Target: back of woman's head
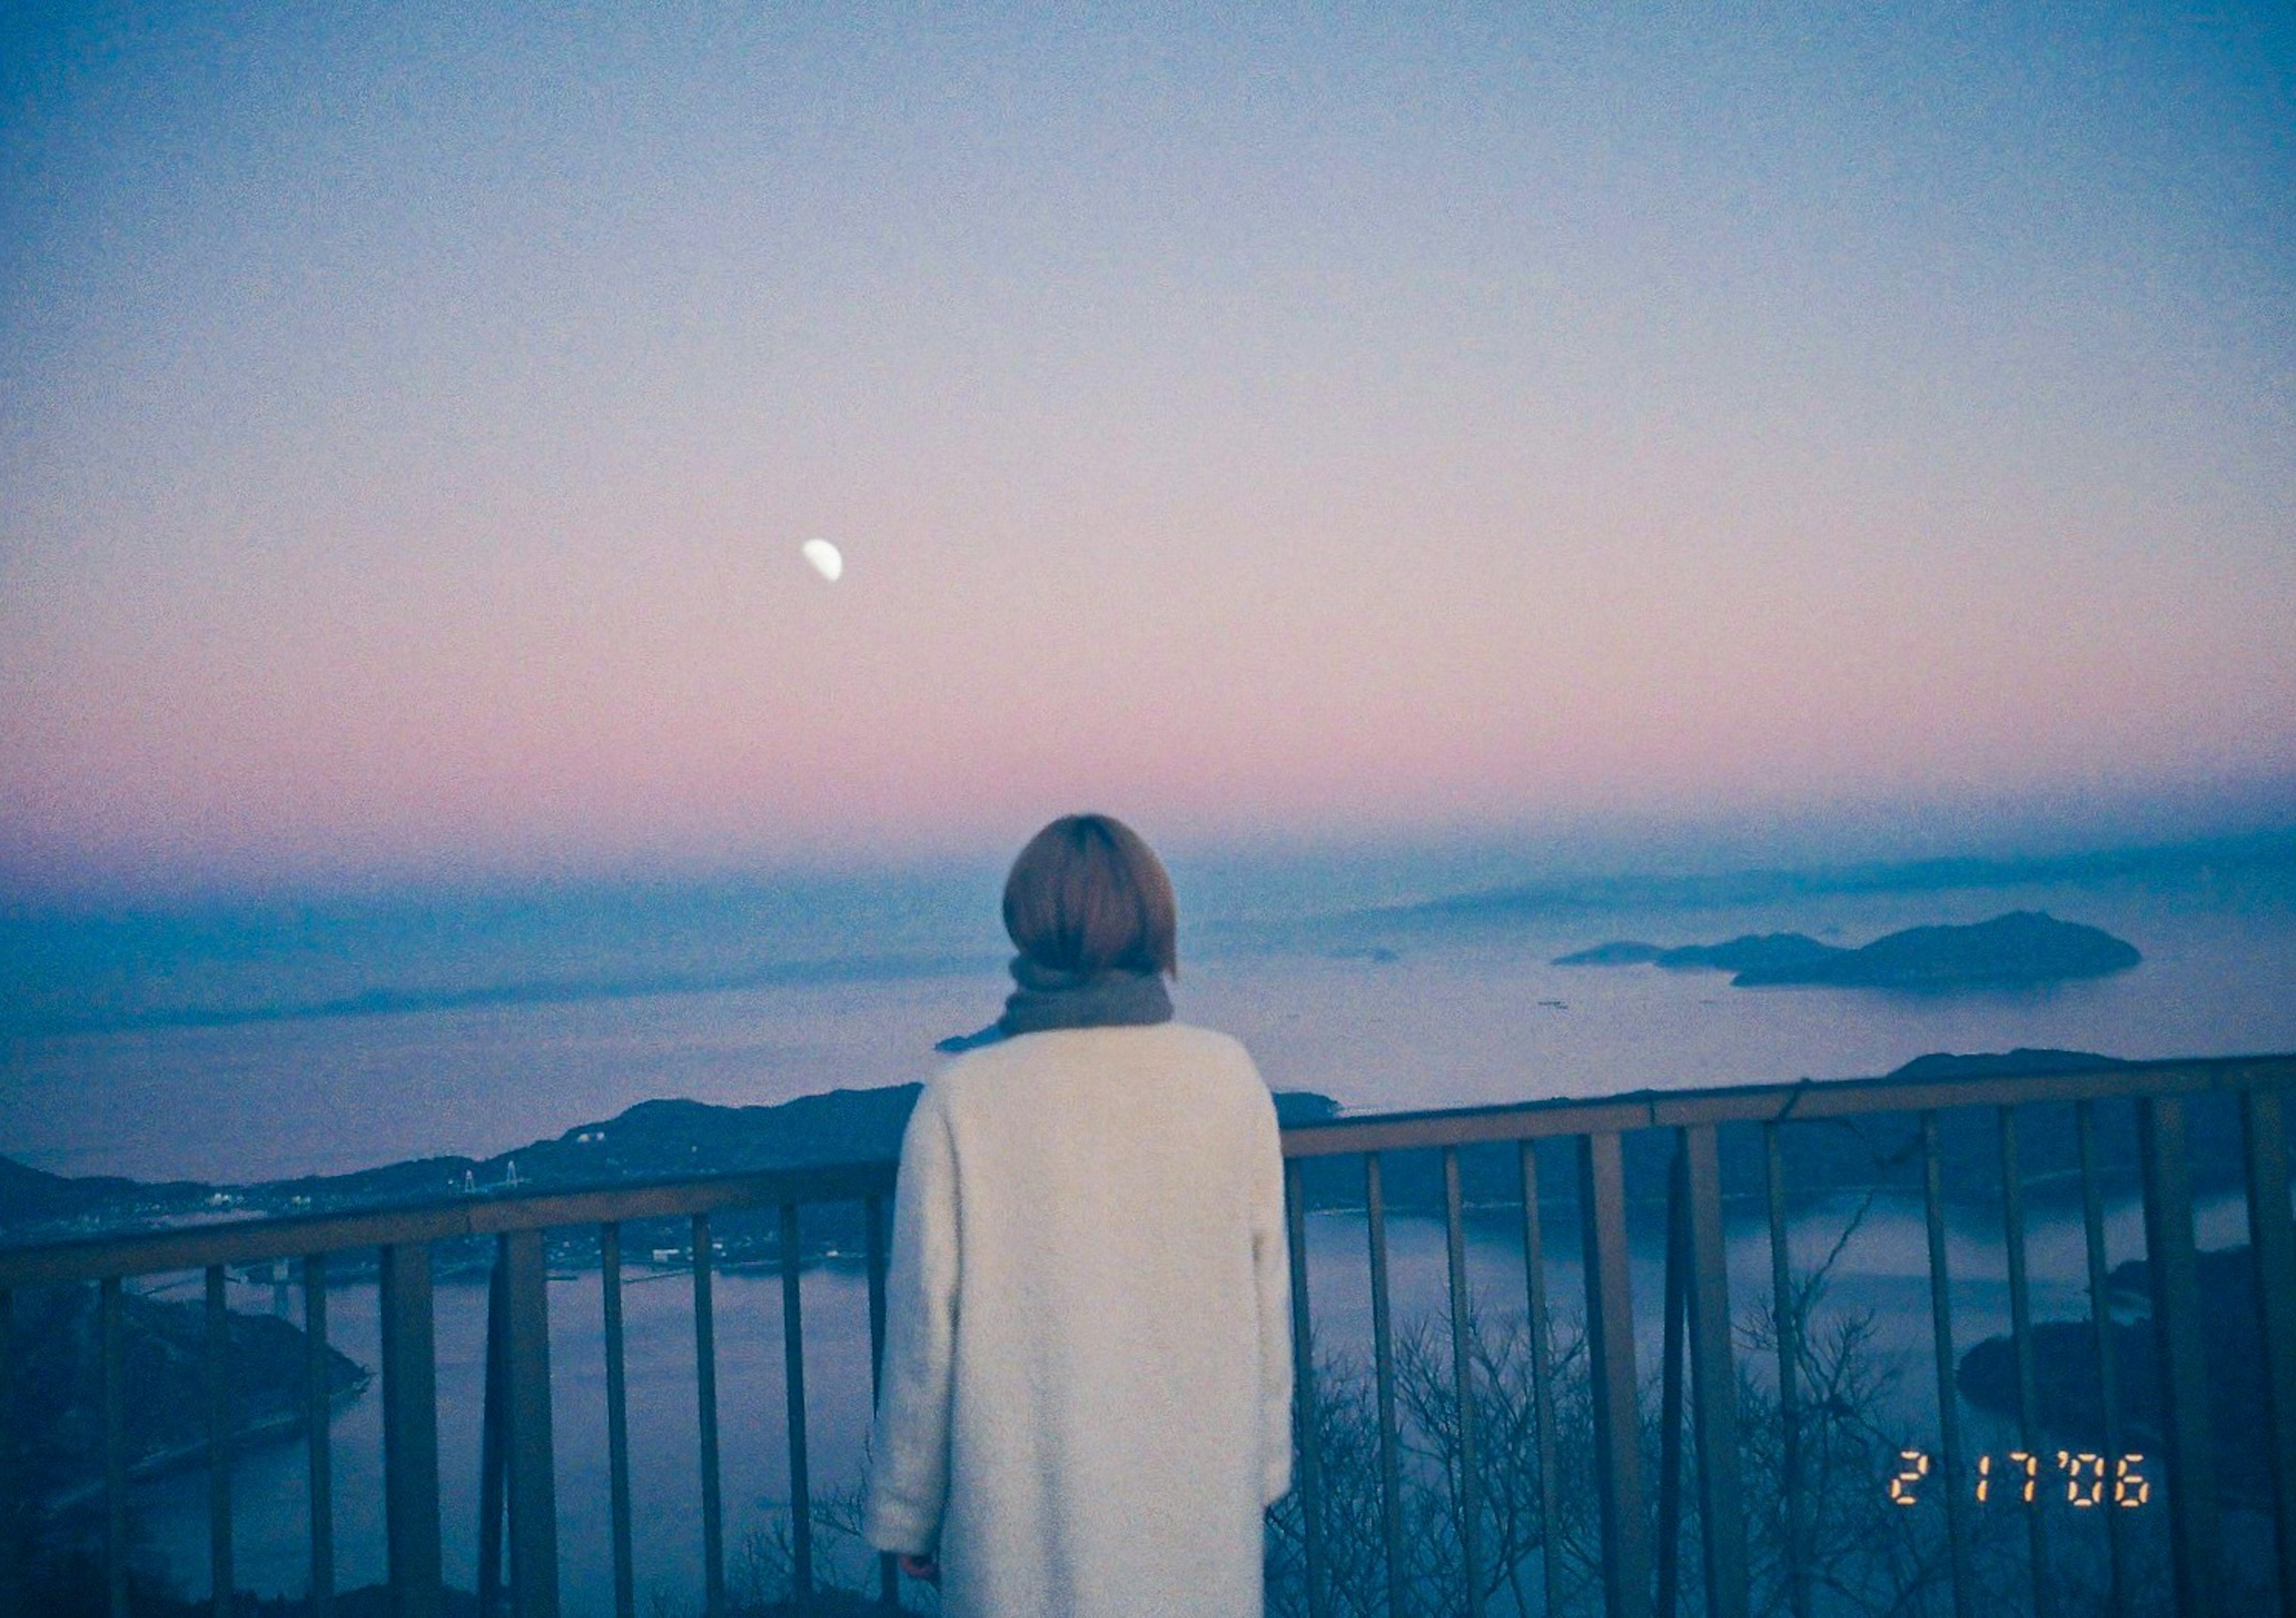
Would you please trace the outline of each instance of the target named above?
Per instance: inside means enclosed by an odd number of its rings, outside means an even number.
[[[1113,972],[1177,973],[1175,899],[1168,874],[1144,840],[1121,822],[1103,814],[1066,815],[1046,826],[1022,849],[1008,876],[1002,906],[1007,932],[1022,955],[1044,968],[1090,977]]]

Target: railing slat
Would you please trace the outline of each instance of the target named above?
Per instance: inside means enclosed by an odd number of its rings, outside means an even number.
[[[2161,1384],[2177,1611],[2188,1618],[2215,1614],[2214,1566],[2217,1541],[2205,1347],[2201,1338],[2199,1290],[2184,1105],[2176,1097],[2147,1097],[2138,1102],[2138,1134],[2144,1195],[2144,1223]]]
[[[1811,1566],[1805,1540],[1801,1443],[1800,1358],[1801,1324],[1800,1301],[1792,1277],[1781,1127],[1774,1121],[1762,1125],[1765,1156],[1765,1187],[1769,1234],[1784,1479],[1785,1579],[1792,1618],[1812,1618]]]
[[[1559,1614],[1564,1606],[1556,1472],[1556,1452],[1547,1297],[1536,1142],[1520,1142],[1519,1160],[1522,1200],[1526,1299],[1526,1327],[1529,1335],[1536,1451],[1538,1476],[1542,1581],[1547,1614]]]
[[[508,1400],[507,1457],[511,1573],[516,1618],[556,1618],[559,1608],[557,1544],[549,1354],[546,1258],[543,1233],[537,1229],[514,1232],[504,1236],[502,1249],[506,1312],[504,1343]]]
[[[1470,1618],[1480,1618],[1484,1611],[1482,1551],[1482,1506],[1473,1370],[1472,1316],[1465,1256],[1460,1165],[1457,1148],[1447,1146],[1442,1154],[1455,1392],[1458,1428],[1462,1565],[1466,1611]]]
[[[780,1207],[780,1261],[785,1364],[785,1412],[791,1505],[794,1597],[800,1604],[811,1597],[813,1590],[811,1519],[804,1359],[799,1211],[796,1203],[785,1203]]]
[[[102,1412],[104,1490],[106,1517],[104,1546],[108,1608],[112,1618],[129,1618],[127,1479],[122,1278],[109,1276],[101,1281],[99,1292],[99,1326]]]
[[[1682,1499],[1685,1314],[1688,1258],[1685,1167],[1678,1142],[1669,1164],[1666,1213],[1666,1244],[1662,1288],[1660,1457],[1656,1555],[1656,1611],[1664,1618],[1672,1618],[1680,1611],[1680,1548]]]
[[[726,1598],[719,1439],[712,1278],[712,1246],[709,1216],[696,1213],[691,1222],[692,1267],[704,1564],[706,1618],[724,1618]]]
[[[498,1611],[503,1586],[503,1548],[505,1521],[509,1416],[507,1327],[507,1269],[501,1238],[489,1279],[481,1432],[477,1592],[481,1618],[491,1618]]]
[[[1684,1130],[1692,1287],[1690,1332],[1694,1424],[1697,1435],[1707,1613],[1713,1618],[1746,1618],[1751,1596],[1738,1450],[1737,1374],[1733,1351],[1717,1129],[1709,1124]]]
[[[2112,1343],[2109,1272],[2097,1158],[2093,1101],[2084,1100],[2075,1103],[2075,1121],[2081,1186],[2085,1244],[2091,1302],[2091,1318],[2106,1453],[2117,1457],[2124,1453],[2119,1411],[2119,1386]],[[2127,1533],[2120,1510],[2108,1514],[2109,1607],[2115,1618],[2129,1618]]]
[[[886,1279],[888,1248],[884,1199],[877,1195],[864,1199],[866,1236],[869,1326],[871,1337],[871,1384],[873,1406],[881,1388],[886,1318]],[[888,1552],[877,1556],[881,1602],[889,1608],[898,1606],[898,1558]]]
[[[2023,1452],[2030,1458],[2038,1453],[2037,1372],[2030,1317],[2022,1176],[2014,1107],[2004,1106],[1997,1111],[1997,1132],[2003,1189],[2004,1230],[2012,1326],[2017,1374],[2019,1435]],[[2047,1546],[2046,1517],[2037,1500],[2025,1505],[2033,1609],[2038,1618],[2052,1618],[2055,1606]]]
[[[1322,1539],[1321,1446],[1316,1413],[1315,1376],[1308,1283],[1304,1192],[1298,1162],[1291,1161],[1284,1165],[1295,1404],[1295,1425],[1305,1565],[1303,1573],[1309,1618],[1324,1618],[1328,1610]]]
[[[1373,1320],[1375,1392],[1378,1429],[1382,1542],[1390,1618],[1401,1618],[1407,1609],[1403,1557],[1403,1532],[1389,1266],[1382,1177],[1379,1154],[1370,1154],[1365,1157],[1366,1223]]]
[[[2290,1173],[2282,1096],[2273,1090],[2255,1090],[2243,1094],[2243,1129],[2249,1221],[2267,1370],[2281,1606],[2284,1614],[2296,1614],[2296,1225],[2291,1218]]]
[[[436,1618],[443,1605],[436,1377],[436,1347],[430,1251],[427,1244],[387,1245],[381,1252],[380,1294],[388,1568],[396,1618]]]
[[[307,1254],[302,1266],[305,1345],[305,1403],[309,1544],[309,1608],[316,1618],[331,1618],[333,1610],[334,1569],[331,1441],[332,1393],[327,1335],[327,1261],[324,1253]]]
[[[621,1261],[621,1226],[610,1220],[600,1227],[602,1299],[605,1359],[605,1390],[609,1453],[610,1522],[616,1618],[636,1618],[627,1393],[627,1372]]]
[[[1620,1134],[1605,1131],[1578,1138],[1587,1324],[1606,1606],[1609,1618],[1648,1618],[1652,1612],[1652,1559],[1642,1482],[1630,1260],[1627,1234],[1623,1157]]]
[[[230,1387],[229,1314],[225,1269],[216,1264],[205,1271],[205,1298],[203,1375],[206,1403],[209,1503],[210,1612],[213,1618],[230,1618],[235,1604],[232,1482],[233,1454],[233,1409]]]
[[[1971,1556],[1971,1532],[1964,1499],[1963,1463],[1938,1123],[1935,1113],[1924,1112],[1920,1115],[1920,1145],[1923,1176],[1924,1210],[1929,1259],[1933,1343],[1953,1606],[1956,1618],[1971,1618],[1976,1594]]]

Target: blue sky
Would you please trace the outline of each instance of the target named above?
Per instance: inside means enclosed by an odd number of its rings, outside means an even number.
[[[1910,826],[1983,807],[2270,799],[2296,771],[2296,243],[2295,26],[2284,9],[1811,7],[1759,15],[1597,4],[1521,8],[757,13],[676,8],[20,9],[0,71],[0,840],[10,880],[36,884],[844,858],[869,849],[1002,848],[1058,809],[1098,803],[1174,835],[1267,839],[1573,822],[1904,817]],[[796,555],[817,534],[845,547],[847,577],[826,586]]]

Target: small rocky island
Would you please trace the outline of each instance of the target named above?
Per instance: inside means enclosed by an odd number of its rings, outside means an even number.
[[[1745,935],[1722,943],[1669,948],[1632,940],[1611,941],[1555,958],[1557,966],[1614,966],[1649,964],[1670,970],[1718,970],[1733,973],[1732,984],[1742,987],[1800,985],[1941,990],[2021,987],[2106,975],[2138,965],[2142,957],[2136,947],[2096,927],[2059,920],[2043,912],[2018,911],[1972,924],[1921,926],[1892,932],[1856,949],[1831,945],[1798,932]]]
[[[2259,1317],[2255,1262],[2251,1246],[2244,1244],[2198,1253],[2200,1325],[2205,1348],[2215,1474],[2222,1498],[2253,1509],[2268,1510],[2274,1495],[2266,1425],[2257,1418],[2268,1401],[2267,1368],[2255,1323]],[[2108,1448],[2095,1326],[2088,1318],[2035,1321],[2030,1329],[2035,1378],[2033,1423],[2046,1443],[2098,1452]],[[2103,1346],[2113,1362],[2122,1451],[2158,1451],[2165,1439],[2149,1266],[2141,1259],[2117,1265],[2110,1276]],[[2019,1414],[2019,1376],[2014,1336],[1988,1336],[1965,1351],[1956,1369],[1956,1384],[1970,1403],[2008,1423]]]

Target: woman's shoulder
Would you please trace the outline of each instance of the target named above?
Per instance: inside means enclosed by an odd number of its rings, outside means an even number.
[[[928,1081],[927,1088],[947,1099],[982,1086],[993,1086],[1019,1075],[1084,1067],[1138,1067],[1181,1069],[1246,1080],[1264,1089],[1256,1064],[1239,1039],[1218,1031],[1174,1021],[1152,1024],[1046,1031],[1009,1038],[958,1053]]]
[[[1258,1068],[1242,1042],[1226,1032],[1193,1024],[1173,1022],[1158,1026],[1167,1031],[1175,1047],[1199,1059],[1237,1069],[1258,1078]]]

